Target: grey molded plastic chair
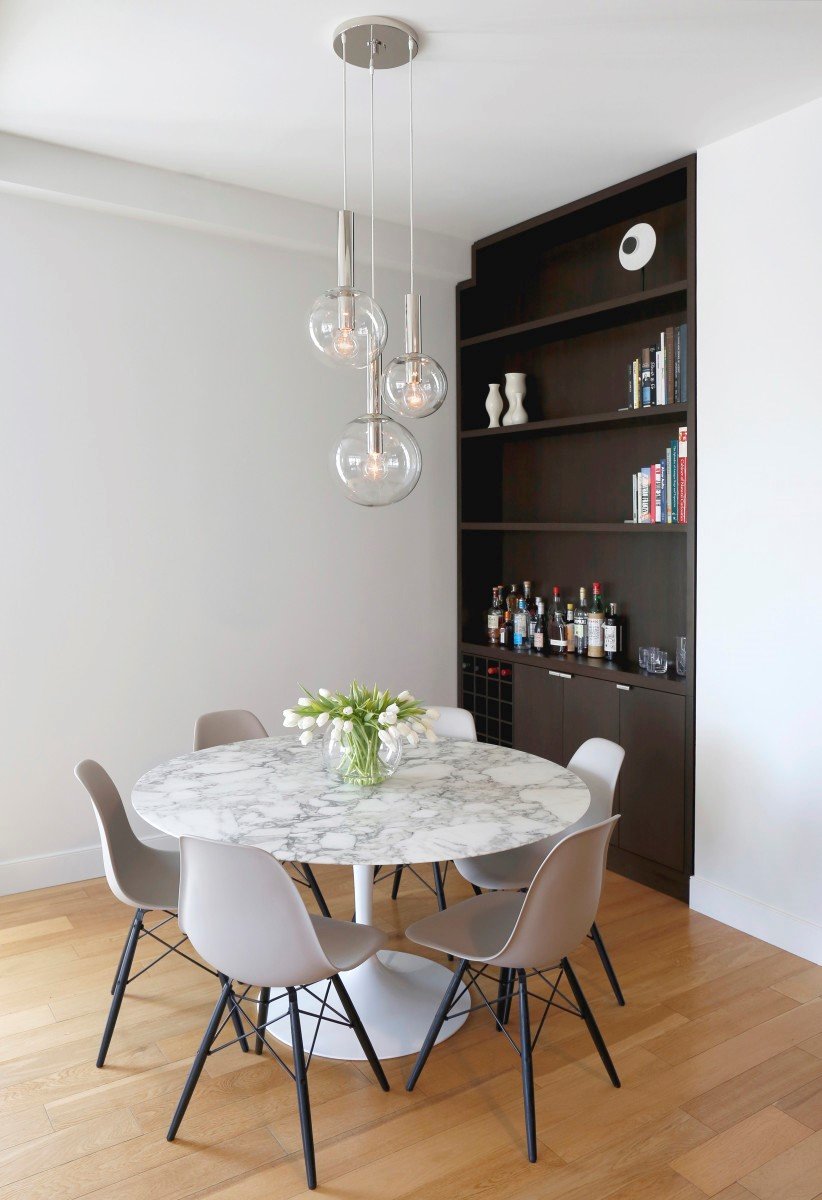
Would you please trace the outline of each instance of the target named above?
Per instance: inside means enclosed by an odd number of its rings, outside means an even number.
[[[245,1023],[296,1083],[308,1188],[317,1186],[307,1076],[312,1051],[305,1060],[297,992],[328,979],[319,1017],[351,1026],[382,1089],[390,1090],[383,1069],[338,972],[355,968],[387,943],[385,935],[374,927],[309,915],[281,864],[260,847],[240,846],[182,837],[179,923],[198,952],[216,967],[226,981],[192,1065],[168,1131],[168,1141],[176,1135],[208,1055],[224,1047],[213,1045],[228,1021],[225,1011]],[[285,1017],[285,1012],[269,1021],[272,989],[279,989],[287,999],[294,1063],[292,1072],[266,1037],[266,1027]],[[242,1006],[252,986],[260,989],[256,1021],[252,1021]],[[231,981],[249,981],[238,998]],[[327,1003],[332,985],[341,1009]]]
[[[568,958],[590,930],[599,903],[609,840],[618,816],[570,834],[554,846],[536,873],[526,894],[509,891],[486,892],[414,923],[406,933],[416,943],[450,954],[459,961],[406,1085],[412,1091],[452,1006],[474,985],[480,993],[480,1007],[487,1006],[500,1030],[509,1036],[504,1028],[516,977],[519,1000],[520,1046],[509,1037],[521,1059],[528,1158],[536,1162],[536,1134],[532,1062],[532,1053],[552,1005],[574,1013],[583,1019],[614,1087],[620,1087],[619,1078],[585,996]],[[491,966],[499,967],[496,1001],[489,1002],[479,983]],[[546,1005],[532,1040],[528,998]],[[548,999],[529,989],[528,980],[537,977],[550,989]],[[564,976],[574,999],[558,990]],[[556,980],[545,979],[545,972],[558,970]],[[461,993],[459,988],[467,971],[470,978]]]
[[[114,896],[136,911],[120,957],[111,990],[112,999],[97,1059],[97,1067],[103,1068],[127,985],[172,951],[205,970],[209,970],[179,948],[187,938],[172,944],[159,937],[156,931],[175,917],[178,901],[180,860],[178,851],[165,851],[146,846],[135,834],[128,819],[121,796],[109,775],[99,763],[88,759],[77,764],[74,773],[89,793],[100,833],[106,878]],[[131,971],[138,942],[143,937],[150,937],[167,949],[132,977]],[[165,918],[148,929],[144,924],[146,914],[152,911],[166,913]],[[243,1050],[248,1048],[244,1039]]]
[[[467,710],[455,707],[439,707],[440,716],[435,725],[435,731],[439,737],[476,742],[477,736],[473,715]],[[399,864],[394,868],[391,897],[396,901],[403,872],[407,868],[425,887],[434,892],[440,911],[446,907],[444,884],[448,863],[442,871],[439,861],[432,864],[434,882],[433,888],[411,864]]]
[[[609,818],[612,813],[615,790],[625,753],[621,747],[606,739],[594,738],[583,742],[568,764],[568,769],[581,778],[590,791],[590,805],[583,817],[568,829],[528,845],[510,850],[455,861],[456,868],[475,889],[522,889],[527,888],[549,851],[570,834]],[[590,933],[618,1003],[625,1005],[623,993],[596,923],[591,926]]]
[[[222,710],[201,715],[196,721],[194,732],[194,751],[201,750],[242,741],[261,739],[269,736],[265,727],[255,714],[247,710]],[[295,873],[293,877],[295,882],[310,889],[323,916],[331,916],[330,911],[311,867],[308,863],[295,864],[291,865]]]

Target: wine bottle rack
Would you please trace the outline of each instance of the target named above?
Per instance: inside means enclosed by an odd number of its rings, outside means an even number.
[[[474,718],[479,741],[509,747],[513,747],[513,670],[511,664],[495,658],[465,653],[462,657],[462,690],[463,706],[471,712]]]

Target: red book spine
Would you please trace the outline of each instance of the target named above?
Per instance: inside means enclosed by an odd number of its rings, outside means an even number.
[[[686,524],[688,519],[687,502],[687,427],[681,427],[678,433],[678,520],[679,524]]]

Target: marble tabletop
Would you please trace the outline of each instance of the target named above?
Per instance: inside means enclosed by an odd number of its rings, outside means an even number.
[[[578,820],[589,807],[589,794],[584,782],[564,767],[518,750],[449,738],[407,749],[397,773],[377,788],[357,788],[328,776],[318,746],[304,747],[291,737],[272,737],[186,754],[152,769],[138,780],[132,795],[135,811],[154,827],[174,836],[192,835],[220,841],[260,845],[281,860],[350,865],[416,863],[467,857],[521,846],[563,830]]]

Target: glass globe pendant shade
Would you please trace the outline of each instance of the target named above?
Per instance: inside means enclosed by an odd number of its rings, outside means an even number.
[[[420,353],[411,352],[394,358],[383,373],[381,386],[383,399],[386,405],[399,415],[409,418],[419,418],[429,416],[439,409],[447,395],[447,381],[444,371],[434,359]]]
[[[309,331],[314,346],[332,362],[362,370],[383,350],[387,337],[387,322],[384,312],[371,296],[352,287],[338,286],[320,296],[313,305],[309,319]]]
[[[404,499],[415,487],[420,477],[422,465],[421,449],[412,434],[400,424],[382,414],[368,413],[349,423],[344,429],[331,454],[332,471],[351,501],[364,506],[385,506]]]

